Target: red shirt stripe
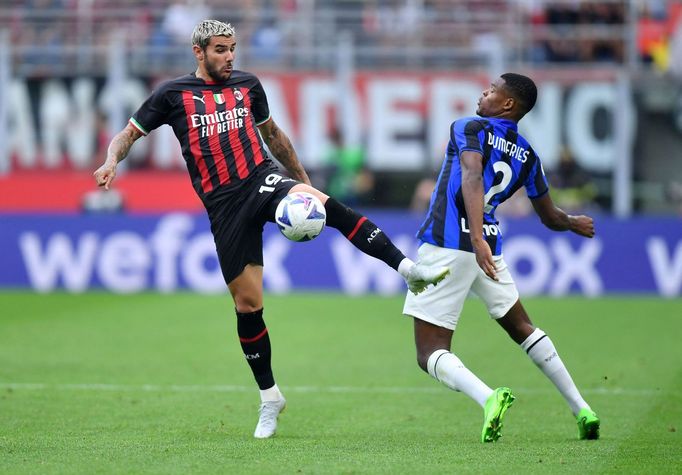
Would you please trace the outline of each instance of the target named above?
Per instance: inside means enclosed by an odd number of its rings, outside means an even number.
[[[222,185],[230,182],[230,175],[227,166],[226,158],[220,144],[220,137],[221,135],[218,130],[219,125],[221,124],[217,123],[206,126],[212,129],[208,136],[209,145],[219,179],[219,183]],[[206,114],[209,115],[217,111],[217,105],[212,91],[208,90],[203,92],[206,108]]]
[[[232,150],[239,177],[243,179],[249,175],[249,171],[243,146],[239,137],[240,127],[232,127],[228,132],[229,143]],[[236,108],[237,101],[231,88],[224,88],[222,92],[226,102],[226,110],[230,110]],[[235,119],[236,121],[241,120],[247,123],[249,122],[248,117],[240,117]]]
[[[193,92],[190,90],[184,90],[182,93],[184,106],[187,118],[188,126],[188,138],[191,152],[201,176],[201,182],[202,190],[207,193],[213,190],[213,186],[202,152],[200,142],[199,132],[197,128],[192,125],[192,115],[196,113],[196,110],[193,97]]]
[[[261,143],[258,134],[258,132],[254,126],[255,121],[250,116],[245,125],[248,137],[251,143],[251,147],[253,151],[253,156],[255,164],[258,165],[264,161],[264,156],[262,152]],[[249,90],[245,88],[239,88],[244,97],[244,106],[251,111],[251,100],[248,94]]]

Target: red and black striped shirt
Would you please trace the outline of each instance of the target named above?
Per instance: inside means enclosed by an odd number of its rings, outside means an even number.
[[[228,80],[218,83],[208,82],[196,77],[193,73],[162,83],[132,116],[129,122],[145,135],[163,124],[171,126],[182,147],[182,152],[195,189],[205,205],[219,198],[222,190],[231,190],[252,173],[255,168],[269,160],[256,127],[271,119],[266,95],[258,78],[250,73],[234,70]]]

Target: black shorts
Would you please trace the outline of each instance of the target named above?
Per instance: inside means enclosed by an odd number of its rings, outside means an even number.
[[[274,222],[275,209],[280,200],[289,193],[290,189],[301,182],[282,175],[279,169],[273,164],[266,164],[259,167],[242,183],[231,192],[222,196],[218,202],[212,203],[208,211],[221,269],[225,280],[228,284],[240,274],[247,264],[263,265],[263,244],[262,235],[264,226],[267,221]]]

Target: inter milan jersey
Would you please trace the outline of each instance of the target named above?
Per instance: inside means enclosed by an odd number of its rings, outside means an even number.
[[[245,72],[234,70],[228,80],[217,83],[204,81],[192,73],[161,84],[133,115],[129,122],[145,135],[163,124],[170,124],[181,145],[183,155],[195,190],[206,205],[228,192],[249,176],[255,168],[269,160],[256,127],[269,120],[270,116],[266,95],[257,77]]]
[[[517,123],[510,120],[494,118],[469,117],[455,121],[450,127],[450,139],[443,164],[432,196],[427,216],[417,235],[420,240],[442,247],[472,252],[469,225],[462,190],[462,174],[459,155],[465,151],[477,152],[483,156],[483,175],[484,197],[483,235],[495,256],[502,254],[502,237],[494,214],[497,206],[515,193],[521,186],[525,186],[528,197],[532,199],[537,198],[548,192],[548,184],[539,158],[525,139],[518,132]]]

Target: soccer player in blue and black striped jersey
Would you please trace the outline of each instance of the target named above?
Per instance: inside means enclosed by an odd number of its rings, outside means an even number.
[[[519,293],[502,256],[502,236],[495,217],[495,208],[524,186],[536,212],[547,227],[556,231],[569,231],[590,238],[594,235],[593,219],[587,216],[570,216],[554,205],[539,157],[518,130],[517,123],[536,104],[537,88],[529,77],[507,72],[490,85],[479,98],[477,116],[457,120],[450,126],[450,137],[443,165],[432,195],[427,216],[417,234],[422,243],[418,253],[421,264],[449,267],[453,277],[417,295],[407,294],[403,313],[413,317],[418,364],[425,371],[451,389],[465,393],[484,408],[484,423],[481,436],[483,443],[499,439],[503,415],[515,399],[508,387],[493,390],[466,368],[459,358],[450,352],[452,337],[468,292],[472,291],[484,301],[489,313],[553,383],[568,403],[577,420],[580,439],[598,439],[600,420],[582,397],[548,336],[533,325],[519,299]]]

